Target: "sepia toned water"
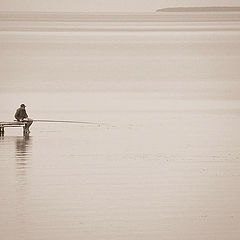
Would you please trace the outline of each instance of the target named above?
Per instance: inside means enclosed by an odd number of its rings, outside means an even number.
[[[239,84],[240,35],[238,31],[213,31],[179,32],[167,32],[65,33],[19,32],[3,33],[0,48],[1,53],[0,120],[12,121],[16,109],[22,103],[26,103],[29,116],[34,119],[89,121],[94,124],[41,123],[33,122],[30,137],[23,137],[21,128],[5,129],[5,136],[0,137],[0,239],[9,240],[62,240],[66,239],[107,240],[139,239],[158,240],[213,240],[239,240],[240,206],[240,138],[239,131],[240,113]]]

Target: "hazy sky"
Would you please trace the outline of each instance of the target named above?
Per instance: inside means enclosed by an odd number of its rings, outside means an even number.
[[[220,6],[235,6],[240,5],[239,0],[175,0],[45,0],[41,1],[37,0],[0,0],[0,11],[68,11],[73,12],[86,11],[124,11],[154,11],[159,8],[167,7],[190,6]]]

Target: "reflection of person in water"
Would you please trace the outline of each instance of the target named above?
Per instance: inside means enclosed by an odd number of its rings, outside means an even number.
[[[16,192],[16,198],[17,202],[16,207],[16,216],[15,214],[16,221],[21,227],[18,232],[18,236],[19,235],[21,239],[25,239],[25,230],[27,226],[25,225],[26,219],[25,219],[27,214],[29,213],[26,209],[26,200],[29,189],[29,177],[28,173],[29,169],[29,165],[31,157],[31,141],[32,143],[31,137],[27,136],[23,137],[14,137],[15,143],[15,152],[16,166],[15,170],[16,176],[16,184],[15,188]]]
[[[29,148],[31,145],[31,138],[28,136],[24,136],[26,137],[17,137],[15,142],[16,144],[16,171],[22,175],[26,174],[25,173],[26,168],[28,164],[29,154]]]
[[[24,136],[26,137],[20,137],[16,138],[16,156],[18,159],[18,156],[24,156],[26,155],[29,144],[30,138],[29,136]]]

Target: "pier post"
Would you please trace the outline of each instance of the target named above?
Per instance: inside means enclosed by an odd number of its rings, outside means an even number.
[[[26,123],[23,127],[23,136],[28,136],[29,135],[27,130],[26,127]]]
[[[0,127],[0,136],[4,136],[4,127]]]

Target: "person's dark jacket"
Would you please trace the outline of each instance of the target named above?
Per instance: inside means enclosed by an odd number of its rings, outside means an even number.
[[[19,121],[25,119],[23,118],[28,118],[28,116],[25,109],[23,108],[18,108],[15,114],[15,118]]]

